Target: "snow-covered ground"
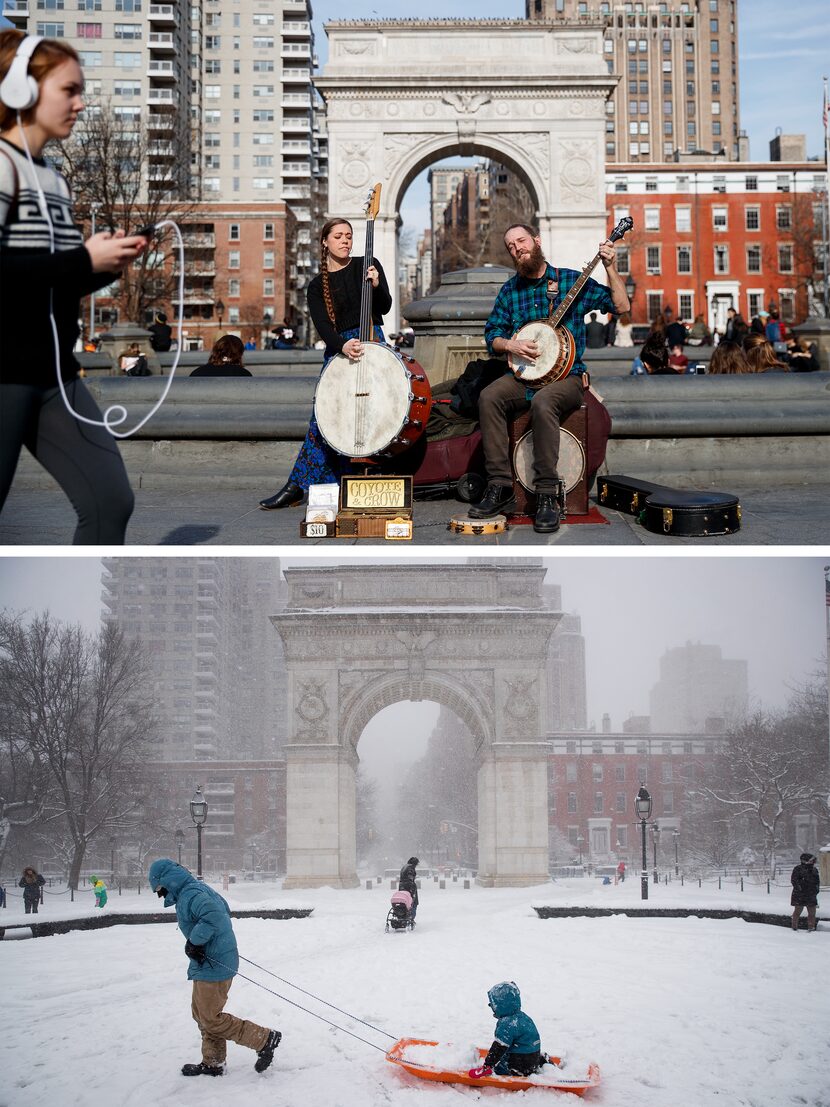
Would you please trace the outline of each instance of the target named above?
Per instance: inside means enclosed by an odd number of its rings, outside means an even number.
[[[281,999],[242,979],[234,981],[228,1009],[284,1033],[272,1069],[260,1076],[253,1071],[254,1053],[231,1044],[225,1077],[186,1079],[178,1074],[182,1062],[199,1060],[198,1033],[191,1019],[183,940],[176,927],[128,925],[49,938],[0,942],[2,1001],[0,1048],[0,1107],[128,1105],[315,1107],[415,1107],[492,1101],[576,1104],[576,1097],[540,1090],[517,1093],[426,1083],[386,1062],[382,1052],[401,1036],[421,1037],[466,1046],[489,1045],[493,1026],[485,991],[501,979],[514,979],[522,990],[524,1006],[540,1027],[543,1049],[566,1054],[570,1075],[593,1059],[602,1069],[602,1085],[583,1101],[606,1107],[829,1107],[830,931],[826,922],[816,935],[736,920],[589,918],[539,920],[532,904],[640,905],[638,881],[632,877],[618,887],[585,878],[526,889],[491,890],[424,884],[416,931],[397,935],[383,932],[390,888],[289,892],[254,884],[235,884],[225,894],[232,906],[314,906],[311,918],[285,921],[235,920],[241,954],[377,1028],[373,1031],[243,962],[240,970],[280,994]],[[788,912],[788,889],[705,885],[650,887],[650,906],[730,907]],[[91,892],[76,898],[47,896],[43,919],[93,913]],[[112,897],[107,910],[159,910],[159,901],[146,890]],[[26,921],[18,900],[10,899],[0,926]],[[295,1002],[367,1040],[361,1041],[292,1006]]]

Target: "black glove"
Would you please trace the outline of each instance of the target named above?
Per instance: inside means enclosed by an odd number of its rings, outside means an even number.
[[[189,958],[193,959],[201,966],[207,958],[205,945],[195,945],[187,939],[185,947],[185,952]]]

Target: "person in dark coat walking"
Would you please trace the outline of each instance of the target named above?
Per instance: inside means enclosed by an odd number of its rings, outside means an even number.
[[[805,852],[800,855],[800,863],[793,868],[791,876],[792,891],[791,904],[794,909],[792,915],[792,927],[794,931],[798,930],[800,916],[803,908],[807,908],[807,931],[815,931],[817,927],[816,915],[817,909],[817,900],[820,884],[820,879],[815,867],[817,858],[809,852]]]
[[[41,889],[45,883],[44,877],[31,867],[26,867],[23,872],[19,885],[23,890],[25,913],[38,913],[38,906],[40,901]]]
[[[196,879],[187,869],[164,857],[153,862],[148,873],[150,886],[164,902],[165,908],[175,904],[178,925],[186,939],[185,952],[189,958],[188,977],[193,983],[191,1011],[202,1035],[202,1061],[197,1064],[185,1064],[181,1071],[184,1076],[224,1075],[227,1043],[228,1039],[257,1052],[255,1071],[262,1072],[270,1066],[282,1036],[279,1031],[268,1029],[224,1011],[230,987],[238,969],[239,958],[228,905],[222,896],[208,885]]]
[[[414,927],[416,914],[419,901],[418,893],[416,868],[419,863],[419,859],[413,856],[409,858],[405,865],[402,868],[400,873],[398,890],[409,892],[412,897],[412,905],[411,912],[412,926]]]

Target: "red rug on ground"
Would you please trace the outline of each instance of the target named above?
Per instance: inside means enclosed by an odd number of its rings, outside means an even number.
[[[594,505],[591,505],[587,514],[582,514],[578,515],[570,513],[562,518],[562,524],[601,524],[610,525],[609,521],[602,514]],[[525,515],[508,515],[507,520],[508,526],[525,525],[532,525],[533,521],[532,517]]]

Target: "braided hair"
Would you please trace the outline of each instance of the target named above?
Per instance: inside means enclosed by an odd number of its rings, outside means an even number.
[[[323,226],[320,233],[321,253],[320,269],[324,302],[327,314],[332,325],[336,326],[335,312],[331,294],[327,261],[328,255],[328,248],[325,241],[335,226],[346,224],[352,230],[351,222],[343,218],[334,218],[327,221]]]

